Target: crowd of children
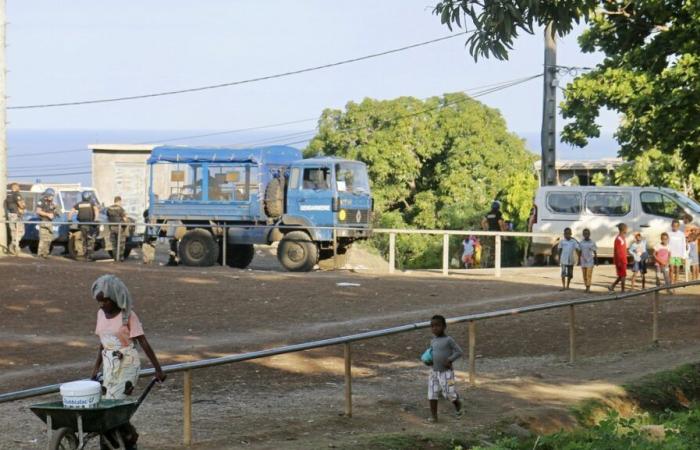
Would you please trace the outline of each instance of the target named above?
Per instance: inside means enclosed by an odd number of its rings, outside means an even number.
[[[623,223],[618,224],[618,233],[614,242],[613,262],[616,270],[616,279],[607,289],[612,292],[619,284],[623,293],[625,291],[628,265],[632,263],[631,289],[635,288],[636,281],[639,279],[643,290],[646,286],[647,267],[651,266],[655,269],[656,284],[660,286],[661,278],[666,286],[678,281],[679,273],[688,265],[690,279],[697,280],[700,275],[700,257],[698,253],[698,241],[700,237],[700,229],[695,228],[686,232],[680,231],[680,221],[673,220],[670,231],[661,234],[659,244],[649,251],[648,243],[641,232],[635,232],[631,241],[628,243],[628,226]],[[592,279],[593,268],[597,263],[597,247],[595,242],[591,240],[589,228],[582,231],[583,238],[580,242],[575,239],[570,228],[565,228],[563,239],[559,240],[558,249],[561,272],[562,290],[568,290],[574,274],[574,267],[577,263],[581,268],[586,292],[590,292]]]

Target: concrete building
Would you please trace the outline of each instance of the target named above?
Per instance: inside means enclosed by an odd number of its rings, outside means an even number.
[[[92,144],[88,146],[92,151],[92,186],[96,189],[105,205],[110,205],[116,195],[121,196],[123,200],[123,205],[129,216],[140,219],[148,204],[149,176],[146,162],[155,145],[103,144]]]
[[[600,173],[604,174],[609,180],[613,181],[615,172],[624,162],[621,158],[608,158],[597,160],[557,160],[555,168],[556,172],[557,185],[569,185],[573,183],[576,176],[578,179],[578,185],[585,186],[593,185],[592,179],[595,174]],[[541,175],[541,161],[535,161],[534,168],[539,178]]]

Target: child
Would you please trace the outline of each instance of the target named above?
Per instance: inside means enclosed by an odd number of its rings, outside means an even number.
[[[474,236],[470,236],[463,240],[462,243],[463,248],[462,261],[465,269],[470,269],[474,262],[473,258],[474,254]]]
[[[572,236],[572,229],[567,227],[564,231],[564,239],[560,240],[558,245],[559,257],[561,268],[561,273],[562,287],[559,291],[563,291],[569,289],[571,280],[573,276],[573,269],[579,248],[578,243]]]
[[[700,273],[700,256],[698,253],[698,239],[700,236],[700,229],[696,229],[691,232],[689,237],[688,244],[688,262],[690,266],[690,272],[692,280],[698,280]]]
[[[661,234],[661,242],[654,247],[654,257],[656,273],[656,285],[660,286],[659,273],[660,271],[663,275],[665,286],[670,287],[669,263],[672,255],[668,246],[669,236],[666,232]],[[674,293],[668,287],[668,294]]]
[[[431,329],[434,336],[430,344],[430,348],[432,352],[432,361],[425,363],[431,367],[428,383],[428,396],[430,407],[431,416],[428,422],[437,422],[438,414],[438,402],[439,394],[442,393],[443,397],[451,401],[454,405],[458,417],[462,415],[461,403],[455,387],[455,377],[452,363],[462,356],[463,352],[453,338],[445,334],[446,326],[446,321],[444,317],[440,315],[436,315],[431,318]]]
[[[584,292],[589,293],[591,288],[593,268],[596,264],[597,252],[597,246],[595,242],[590,239],[590,230],[586,228],[583,231],[583,239],[579,244],[579,264],[582,269],[584,283],[586,288]]]
[[[687,244],[685,234],[680,229],[680,220],[674,219],[671,225],[672,231],[668,235],[669,239],[668,244],[671,255],[670,264],[671,282],[675,284],[678,280],[678,275],[681,267],[684,267],[687,248]]]
[[[474,249],[473,266],[476,267],[480,267],[481,263],[482,247],[478,237],[474,236],[472,242],[473,240]]]
[[[617,227],[619,232],[614,242],[614,250],[613,261],[615,265],[617,278],[608,288],[609,291],[614,291],[615,287],[618,283],[621,283],[621,292],[625,292],[625,285],[627,261],[627,256],[628,252],[627,248],[626,237],[628,228],[626,224],[620,222]]]
[[[166,379],[155,354],[144,335],[140,320],[132,308],[132,301],[129,291],[121,280],[113,275],[102,275],[92,285],[92,294],[99,304],[95,334],[99,336],[101,342],[91,379],[97,380],[100,367],[102,367],[103,379],[102,386],[104,399],[123,399],[132,393],[139,376],[140,364],[139,355],[134,345],[136,340],[154,366],[156,379],[161,382]],[[138,434],[132,424],[128,423],[120,427],[120,431],[125,441],[126,448],[135,448]]]
[[[632,274],[630,289],[634,291],[635,281],[638,274],[641,274],[642,289],[645,289],[645,278],[647,271],[647,258],[648,260],[647,244],[646,240],[642,239],[642,236],[640,232],[634,232],[634,239],[629,248],[629,252],[633,259],[633,276]]]

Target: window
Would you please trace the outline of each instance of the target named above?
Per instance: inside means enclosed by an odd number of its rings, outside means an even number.
[[[549,210],[556,213],[569,214],[579,214],[581,211],[581,193],[552,192],[547,195],[547,206]]]
[[[330,172],[329,168],[305,168],[303,174],[303,189],[316,190],[328,190],[330,187]]]
[[[631,197],[629,193],[621,192],[595,192],[586,194],[586,209],[591,213],[596,215],[611,216],[625,216],[631,211]]]
[[[185,165],[177,164],[170,167],[170,191],[169,200],[202,200],[202,175],[203,169],[201,164],[195,164]]]
[[[289,188],[295,190],[299,188],[300,181],[300,177],[301,169],[299,168],[292,168],[290,175]]]
[[[246,177],[246,166],[218,165],[209,165],[208,194],[208,200],[216,202],[247,201],[249,192]]]
[[[342,192],[369,193],[369,184],[366,171],[364,165],[356,163],[340,163],[336,165],[336,183],[338,192]]]
[[[640,197],[643,211],[649,214],[677,219],[685,216],[685,211],[674,201],[669,197],[660,193],[654,192],[642,192]]]

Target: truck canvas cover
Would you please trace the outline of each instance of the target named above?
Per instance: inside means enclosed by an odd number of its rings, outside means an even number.
[[[149,165],[160,162],[181,163],[212,162],[231,163],[276,164],[285,164],[302,158],[301,152],[296,147],[274,146],[251,148],[243,148],[239,149],[219,147],[194,147],[172,146],[161,146],[154,148],[148,160]]]

